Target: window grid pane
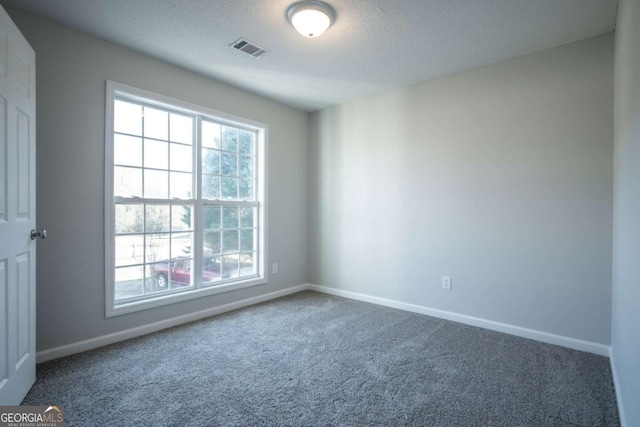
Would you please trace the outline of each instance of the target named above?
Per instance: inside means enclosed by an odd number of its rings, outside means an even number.
[[[114,165],[131,166],[128,168],[116,167],[114,171],[114,195],[124,197],[139,197],[159,199],[177,198],[184,199],[192,198],[194,185],[193,166],[194,153],[193,142],[193,128],[195,121],[194,117],[168,112],[161,109],[123,100],[116,100],[114,115]],[[131,135],[138,135],[143,138],[135,138]]]
[[[204,206],[204,234],[203,238],[205,249],[205,257],[209,257],[210,262],[203,265],[202,277],[204,285],[213,285],[218,281],[236,278],[249,277],[257,274],[255,259],[257,251],[257,228],[254,220],[257,207],[240,205],[231,206],[227,205],[218,206],[214,203]],[[212,270],[221,275],[213,277]]]
[[[177,262],[188,262],[188,267],[193,270],[193,258],[191,253],[193,245],[193,233],[192,220],[193,204],[179,205],[167,203],[152,203],[132,204],[120,203],[115,205],[116,219],[115,250],[116,270],[115,297],[116,301],[153,296],[163,292],[180,292],[188,289],[194,285],[190,280],[185,281],[186,266]]]
[[[256,201],[255,187],[256,175],[255,171],[256,153],[255,145],[257,140],[255,131],[249,131],[228,126],[221,126],[205,120],[202,125],[203,141],[201,152],[203,177],[202,184],[202,198],[209,200],[239,200]]]

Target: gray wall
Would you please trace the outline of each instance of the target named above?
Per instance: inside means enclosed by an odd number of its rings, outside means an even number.
[[[610,343],[613,155],[613,35],[606,35],[432,81],[314,113],[311,122],[311,224],[310,283],[415,304],[603,344]],[[453,276],[453,291],[441,290],[442,275]]]
[[[301,284],[307,282],[308,212],[308,118],[307,114],[127,50],[33,16],[9,9],[10,14],[37,54],[37,226],[49,230],[47,240],[38,243],[37,288],[37,346],[39,351],[243,299]],[[269,127],[269,233],[268,252],[270,262],[279,262],[279,274],[271,277],[269,284],[108,319],[104,316],[104,127],[105,83],[107,79],[266,123]]]
[[[619,4],[616,40],[615,85],[615,167],[613,250],[613,292],[612,347],[613,362],[617,372],[617,390],[619,399],[626,413],[626,426],[640,426],[640,50],[640,3],[636,0],[621,0]]]

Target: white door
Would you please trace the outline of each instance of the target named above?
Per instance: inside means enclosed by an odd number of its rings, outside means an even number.
[[[35,194],[35,53],[1,6],[0,8],[0,405],[10,405],[19,404],[35,381],[35,268],[36,260],[35,241],[31,241],[30,234],[36,223]]]

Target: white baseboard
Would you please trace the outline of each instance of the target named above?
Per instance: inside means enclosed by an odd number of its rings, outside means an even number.
[[[617,403],[620,422],[621,427],[625,427],[627,426],[625,414],[622,397],[620,393],[620,385],[618,379],[618,374],[615,359],[613,347],[611,347],[610,350],[609,357],[616,398]]]
[[[310,290],[375,304],[444,319],[548,343],[605,356],[611,357],[611,350],[609,346],[591,342],[534,330],[456,313],[378,297],[311,284],[303,284],[297,286],[196,312],[117,332],[41,351],[36,354],[36,362],[40,363],[66,356],[86,351],[169,328],[249,306],[306,290]],[[612,357],[611,359],[614,381],[616,381],[615,366]],[[620,399],[618,395],[618,402],[620,406],[621,419],[623,414]]]
[[[398,309],[444,319],[526,338],[604,356],[609,356],[610,346],[535,330],[512,325],[446,311],[373,296],[311,284],[308,289],[319,292],[343,297]]]
[[[36,362],[39,363],[86,351],[169,328],[249,306],[309,289],[309,284],[305,284],[297,286],[215,307],[137,327],[77,342],[37,352],[36,357]]]

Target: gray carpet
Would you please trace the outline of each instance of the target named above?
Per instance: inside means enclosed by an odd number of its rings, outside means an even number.
[[[38,365],[36,383],[24,401],[25,405],[63,405],[68,426],[371,426],[618,426],[619,422],[609,365],[607,358],[434,318],[312,292],[305,292],[85,353]]]

